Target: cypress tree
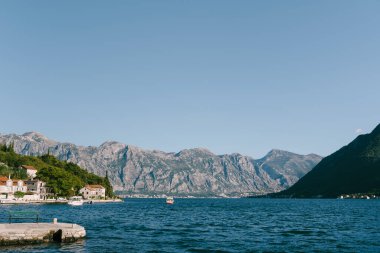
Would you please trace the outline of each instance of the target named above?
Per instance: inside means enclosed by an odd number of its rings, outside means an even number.
[[[9,146],[8,148],[8,152],[13,153],[15,153],[14,148],[14,141],[12,141]]]

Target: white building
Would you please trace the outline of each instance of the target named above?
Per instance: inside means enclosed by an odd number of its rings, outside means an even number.
[[[86,185],[86,186],[81,189],[80,189],[79,193],[85,198],[83,199],[96,199],[105,198],[105,195],[106,191],[104,187],[100,185]]]
[[[26,193],[27,191],[27,186],[25,185],[23,180],[12,180],[9,175],[8,179],[7,177],[0,177],[0,198],[13,198],[15,192],[22,192]]]
[[[37,198],[42,199],[47,199],[48,196],[51,195],[50,190],[47,186],[46,188],[46,182],[36,179],[32,179],[30,180],[26,180],[25,183],[27,187],[27,192],[32,193],[34,194],[32,195],[36,195],[40,196]]]
[[[36,177],[37,169],[32,166],[26,165],[22,165],[21,168],[25,169],[27,173],[28,177],[32,178],[32,179]]]

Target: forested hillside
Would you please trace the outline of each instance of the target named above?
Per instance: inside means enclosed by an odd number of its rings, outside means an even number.
[[[78,194],[79,189],[88,184],[98,184],[103,185],[106,189],[106,196],[113,196],[112,186],[109,182],[108,177],[100,177],[81,168],[77,165],[73,163],[59,160],[50,154],[46,154],[41,156],[31,156],[16,154],[13,149],[13,144],[7,145],[0,145],[0,175],[6,176],[10,175],[14,179],[27,179],[27,175],[25,170],[20,168],[21,165],[31,165],[37,169],[37,177],[43,181],[47,182],[47,186],[50,187],[57,196],[72,196]]]

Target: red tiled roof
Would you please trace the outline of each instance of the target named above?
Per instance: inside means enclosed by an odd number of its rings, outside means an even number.
[[[19,180],[13,180],[13,186],[17,186],[18,185],[18,181],[21,181]],[[22,180],[20,180],[24,182],[23,183],[25,182]]]
[[[91,189],[103,189],[105,188],[101,185],[87,185],[84,187]]]
[[[6,183],[9,179],[8,178],[4,176],[0,176],[0,185],[6,185]],[[18,181],[20,181],[20,179],[11,179],[13,185],[16,186],[17,186]],[[22,179],[21,181],[23,181]]]
[[[22,165],[22,168],[32,170],[38,170],[32,166],[26,165]]]
[[[2,176],[0,176],[0,182],[6,182],[8,179],[8,177]]]
[[[0,176],[0,186],[5,186],[6,184],[6,180],[7,182],[8,178],[4,176]]]

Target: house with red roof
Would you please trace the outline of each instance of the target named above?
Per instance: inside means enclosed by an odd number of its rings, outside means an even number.
[[[32,179],[36,177],[37,169],[35,167],[28,165],[22,165],[21,168],[25,170],[26,170],[26,172],[28,176],[28,177],[32,178]]]
[[[80,189],[79,193],[82,194],[83,198],[86,199],[98,199],[105,198],[105,194],[106,192],[105,188],[101,185],[86,185],[86,186],[81,189]]]

